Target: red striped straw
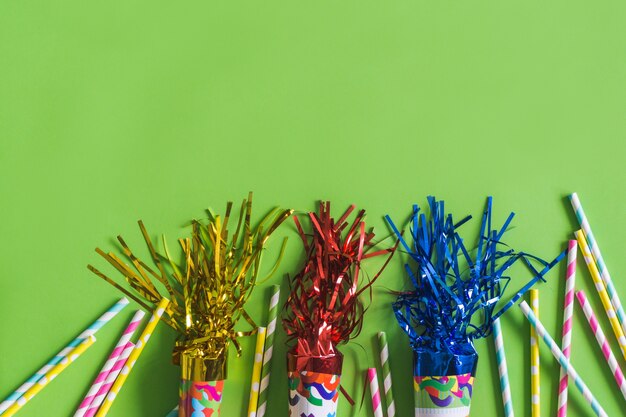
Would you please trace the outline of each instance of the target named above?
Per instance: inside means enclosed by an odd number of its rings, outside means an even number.
[[[367,372],[367,378],[369,382],[373,408],[374,414],[375,417],[383,417],[383,407],[382,407],[376,368],[369,368]]]
[[[135,347],[135,343],[128,342],[117,361],[111,369],[106,379],[94,397],[85,414],[86,417],[93,417],[98,412],[99,408],[104,401],[111,387],[117,378],[131,353]]]
[[[576,272],[577,244],[577,240],[569,240],[568,245],[568,256],[565,286],[565,291],[564,310],[562,336],[562,344],[561,349],[566,358],[569,359],[571,354],[571,338],[575,279]],[[568,375],[561,367],[558,391],[558,408],[557,417],[566,417],[567,413],[568,383]]]
[[[584,312],[588,322],[605,358],[621,392],[626,400],[626,382],[622,371],[618,364],[617,360],[611,349],[592,309],[586,298],[585,293],[581,291],[576,292],[576,296]]]

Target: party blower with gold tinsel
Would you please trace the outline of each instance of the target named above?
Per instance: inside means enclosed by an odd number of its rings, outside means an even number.
[[[231,219],[232,203],[228,202],[224,217],[209,212],[208,222],[193,220],[191,226],[191,236],[177,240],[182,250],[182,261],[178,263],[169,251],[164,238],[163,243],[164,255],[158,254],[142,222],[139,225],[156,270],[136,257],[122,238],[118,236],[119,243],[128,263],[113,253],[106,253],[99,249],[95,250],[123,275],[131,289],[127,289],[90,265],[89,269],[150,311],[164,297],[168,297],[171,302],[162,320],[179,333],[173,352],[173,362],[181,366],[179,416],[211,415],[215,417],[219,415],[224,381],[227,376],[227,360],[229,345],[233,344],[239,357],[241,348],[237,338],[253,334],[257,326],[244,308],[259,278],[262,253],[268,238],[291,214],[292,210],[273,209],[253,228],[251,224],[252,206],[252,193],[248,199],[243,201],[234,232],[231,236],[228,227],[235,221]],[[254,329],[246,332],[235,331],[235,326],[242,317]],[[276,271],[286,243],[285,238],[278,259],[268,275]],[[168,293],[163,295],[156,286],[164,288]]]
[[[291,341],[296,341],[288,353],[289,399],[291,417],[321,417],[336,416],[343,358],[338,346],[357,336],[362,328],[365,308],[359,297],[366,291],[371,299],[371,286],[389,261],[394,249],[374,250],[374,233],[366,231],[364,221],[365,211],[361,209],[351,223],[346,221],[354,209],[353,205],[337,220],[331,217],[329,202],[320,204],[319,213],[308,213],[311,229],[309,233],[305,233],[297,217],[293,216],[307,254],[303,269],[290,279],[290,294],[284,308],[283,325]],[[364,259],[383,254],[390,254],[380,271],[361,286],[361,263]]]

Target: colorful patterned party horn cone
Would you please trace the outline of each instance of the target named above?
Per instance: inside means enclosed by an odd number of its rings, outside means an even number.
[[[222,398],[222,394],[224,382],[223,380],[202,382],[186,380],[182,380],[180,387],[180,399],[178,417],[207,416],[216,417],[220,415],[220,411]]]
[[[470,413],[470,408],[477,358],[475,353],[463,354],[454,354],[446,352],[434,358],[431,353],[414,353],[415,362],[414,371],[415,409],[415,417],[439,416],[454,417],[468,417]]]
[[[342,356],[335,356],[328,358],[299,357],[288,353],[289,412],[289,417],[299,417],[303,415],[307,417],[336,417],[340,383]]]
[[[435,415],[439,416],[462,417],[468,417],[470,412],[470,405],[474,381],[474,377],[469,373],[461,375],[443,376],[414,376],[415,398],[415,416],[418,417]]]
[[[306,371],[300,372],[289,372],[289,417],[299,417],[303,415],[310,417],[321,417],[336,416],[338,399],[339,393],[340,375],[328,374]]]
[[[226,358],[214,359],[205,359],[191,356],[184,353],[181,357],[181,363],[182,377],[180,387],[180,396],[178,417],[216,417],[220,416],[223,388],[226,377]]]

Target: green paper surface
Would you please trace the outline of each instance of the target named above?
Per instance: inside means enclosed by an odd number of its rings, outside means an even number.
[[[222,212],[227,200],[241,201],[252,189],[257,215],[275,205],[313,211],[318,199],[330,199],[338,215],[352,202],[367,210],[380,238],[390,235],[381,216],[408,217],[413,203],[425,205],[427,194],[437,195],[456,216],[475,215],[474,222],[462,228],[473,238],[487,194],[494,195],[494,221],[503,222],[511,209],[518,214],[505,240],[513,246],[552,260],[572,236],[577,224],[565,196],[578,191],[618,291],[626,303],[624,241],[626,106],[626,6],[622,1],[586,2],[410,1],[222,2],[72,1],[56,2],[4,0],[0,4],[0,394],[4,398],[118,299],[121,294],[86,270],[88,262],[116,276],[94,251],[96,245],[110,251],[118,233],[147,260],[136,220],[142,219],[156,240],[164,232],[172,248],[191,218],[204,216],[206,206]],[[400,256],[395,258],[376,286],[362,335],[344,349],[343,387],[357,400],[361,398],[366,369],[377,364],[375,334],[387,331],[398,416],[413,415],[412,355],[406,338],[392,316],[389,291],[407,288]],[[110,411],[110,417],[160,417],[178,404],[179,369],[170,363],[174,332],[160,324]],[[132,304],[97,334],[98,343],[20,411],[20,417],[72,415],[136,307]],[[574,315],[572,361],[610,416],[622,415],[624,402],[577,305]],[[530,414],[529,329],[516,307],[501,319],[516,415]],[[300,267],[303,251],[291,221],[274,235],[264,264],[269,269],[284,235],[290,239],[280,271],[252,296],[248,312],[264,325],[271,284],[284,283],[283,277]],[[472,416],[503,417],[492,339],[477,342],[480,357],[472,403]],[[255,337],[243,341],[243,358],[231,352],[222,416],[238,417],[246,414]],[[541,317],[551,334],[560,339],[565,265],[560,265],[540,288]],[[267,417],[288,415],[285,335],[278,327]],[[558,368],[547,349],[541,347],[542,414],[555,415]],[[585,289],[616,354],[618,348],[581,258],[576,286]],[[591,411],[572,386],[569,416],[591,416]],[[340,399],[339,417],[372,416],[367,400],[361,410]],[[519,288],[529,274],[519,269],[510,289]],[[364,269],[376,271],[378,259]]]

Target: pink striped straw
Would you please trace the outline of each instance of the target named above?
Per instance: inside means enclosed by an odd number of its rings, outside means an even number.
[[[590,326],[606,360],[622,394],[626,400],[626,382],[622,371],[611,349],[591,307],[586,298],[584,291],[577,291],[576,296],[584,312]]]
[[[381,400],[378,382],[376,368],[369,368],[367,372],[367,378],[369,382],[370,386],[370,391],[372,399],[372,403],[375,417],[383,417],[383,408],[381,404]]]
[[[565,291],[564,310],[562,336],[562,344],[561,349],[565,357],[569,360],[571,355],[571,339],[575,281],[577,252],[577,240],[569,240],[568,245],[568,256],[565,286]],[[561,367],[558,391],[558,408],[557,417],[566,417],[567,413],[568,383],[568,375]]]
[[[114,366],[121,356],[125,348],[139,325],[145,314],[142,310],[138,310],[132,318],[101,370],[91,386],[88,392],[75,413],[73,417],[84,417],[89,407]]]
[[[99,408],[104,401],[111,387],[117,378],[131,353],[135,347],[134,343],[128,341],[117,361],[111,369],[106,379],[94,397],[85,414],[86,417],[92,417],[97,413]]]

